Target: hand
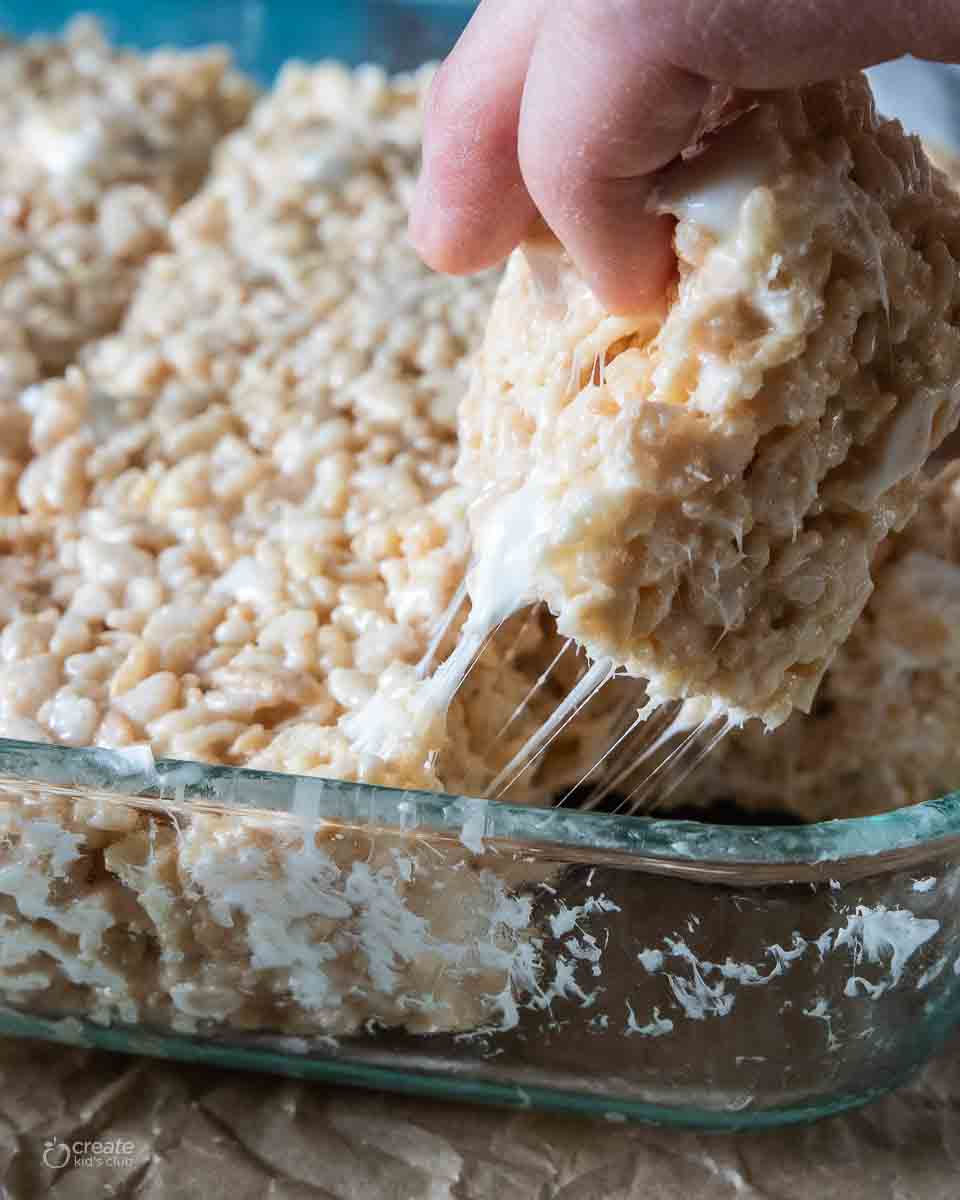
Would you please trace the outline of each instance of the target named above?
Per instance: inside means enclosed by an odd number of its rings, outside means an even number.
[[[713,84],[757,90],[792,87],[838,77],[906,53],[945,61],[960,58],[960,6],[953,0],[785,0],[484,0],[435,79],[427,106],[422,170],[411,215],[411,239],[426,263],[454,275],[473,272],[500,262],[522,240],[541,214],[601,301],[613,311],[631,311],[660,295],[674,269],[670,219],[645,212],[652,174],[675,158],[692,139]]]

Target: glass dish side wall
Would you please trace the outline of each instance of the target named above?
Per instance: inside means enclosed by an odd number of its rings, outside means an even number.
[[[0,988],[4,1030],[351,1081],[715,1127],[752,1127],[811,1117],[861,1102],[907,1078],[933,1052],[958,1014],[960,922],[955,914],[960,848],[950,835],[876,855],[776,865],[692,857],[682,841],[712,827],[673,825],[674,859],[664,845],[647,855],[541,839],[518,809],[512,837],[496,836],[503,806],[187,764],[153,767],[121,756],[47,750],[26,780],[31,749],[10,742],[0,748]],[[622,831],[667,823],[613,820]],[[80,760],[86,763],[83,783],[68,782]]]

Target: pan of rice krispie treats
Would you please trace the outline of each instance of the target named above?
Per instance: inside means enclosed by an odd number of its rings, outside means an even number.
[[[290,64],[260,99],[220,52],[118,52],[85,22],[62,37],[0,47],[9,142],[0,159],[8,269],[1,278],[0,513],[0,1000],[8,1011],[194,1035],[337,1039],[384,1033],[490,1038],[522,1029],[527,1011],[555,1032],[554,1004],[642,1046],[674,1029],[658,1007],[613,1017],[603,1008],[602,953],[619,907],[599,888],[571,900],[567,880],[584,858],[488,841],[483,796],[582,682],[591,663],[609,662],[608,681],[521,774],[505,798],[514,806],[548,807],[576,787],[644,704],[690,698],[740,724],[684,791],[684,804],[736,799],[810,819],[852,815],[930,798],[954,778],[954,649],[956,471],[931,481],[927,465],[960,418],[960,200],[914,139],[877,117],[862,79],[747,102],[664,180],[662,206],[677,216],[678,283],[660,310],[621,320],[603,312],[562,261],[549,296],[520,251],[500,274],[455,281],[430,274],[404,240],[428,70],[391,78],[378,69]],[[286,816],[154,794],[173,759],[179,778],[332,780],[376,801],[376,787],[462,798],[463,830],[443,839],[326,816],[312,800]],[[39,745],[97,752],[114,777],[128,763],[130,802],[86,786],[40,784],[3,767]],[[904,726],[862,773],[865,738],[921,695],[932,717]],[[733,209],[701,204],[747,140],[754,149]],[[828,709],[845,743],[803,774]],[[854,713],[856,693],[890,687],[884,715]]]
[[[0,525],[0,738],[150,753],[162,757],[476,794],[570,688],[582,663],[572,649],[547,686],[522,710],[526,694],[563,646],[546,612],[524,615],[506,628],[451,707],[455,751],[411,775],[360,761],[338,722],[365,702],[381,677],[421,659],[462,575],[468,551],[464,494],[452,483],[458,398],[467,381],[466,353],[480,339],[495,279],[458,284],[429,275],[404,243],[405,209],[418,157],[419,106],[428,75],[390,81],[380,71],[289,67],[239,132],[220,143],[206,184],[169,219],[115,334],[87,340],[65,372],[18,393],[26,453],[12,464]],[[20,1001],[45,1008],[192,1029],[215,1018],[237,1027],[347,1033],[374,1019],[415,1029],[474,1027],[493,1017],[530,900],[514,896],[513,881],[534,885],[544,871],[503,861],[478,869],[464,847],[445,854],[381,837],[373,870],[369,834],[334,844],[337,830],[275,839],[270,824],[210,817],[157,824],[116,807],[49,802],[8,810],[4,979]],[[548,802],[602,754],[618,699],[614,691],[525,781],[524,802]],[[233,922],[234,895],[267,872],[294,889],[266,888],[289,935],[278,943],[276,923],[257,944],[250,921]],[[380,929],[382,968],[370,943],[368,908],[376,886],[375,925],[391,908],[405,907],[411,931]],[[65,915],[84,895],[104,935],[88,943]],[[30,910],[26,879],[57,898]],[[22,921],[59,924],[61,948]],[[64,830],[55,852],[41,830]],[[199,916],[198,895],[208,896],[210,921]],[[102,880],[94,899],[85,882],[92,873]],[[314,983],[296,984],[297,962]],[[119,966],[110,947],[123,932]],[[322,886],[333,895],[313,913]]]

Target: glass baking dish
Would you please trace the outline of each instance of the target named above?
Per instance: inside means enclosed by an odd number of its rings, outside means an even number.
[[[819,1117],[863,1103],[904,1082],[937,1050],[960,1014],[960,795],[871,818],[783,828],[750,828],[539,809],[193,763],[153,762],[148,754],[77,750],[0,740],[0,1032],[451,1097],[715,1129],[757,1128]]]
[[[794,828],[750,828],[539,809],[193,763],[154,762],[148,754],[81,750],[0,739],[0,1033],[450,1097],[715,1129],[757,1128],[822,1116],[863,1103],[903,1082],[935,1052],[960,1016],[960,795],[879,817]],[[265,83],[291,54],[408,68],[446,51],[472,6],[459,4],[341,3],[299,4],[165,1],[153,4],[0,4],[0,24],[18,34],[59,27],[78,9],[96,14],[118,42],[138,45],[224,43]]]

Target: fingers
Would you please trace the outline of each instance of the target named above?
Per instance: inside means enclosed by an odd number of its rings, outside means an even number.
[[[908,51],[927,58],[960,58],[960,7],[955,0],[877,0],[867,7],[848,0],[540,0],[484,0],[469,27],[437,77],[427,111],[423,167],[411,216],[411,239],[432,267],[455,274],[475,271],[502,260],[526,235],[540,211],[602,301],[615,312],[636,309],[660,294],[673,269],[669,223],[645,213],[650,175],[683,150],[695,129],[713,81],[751,89],[790,87],[839,76]]]
[[[674,268],[668,220],[644,212],[650,188],[649,175],[678,155],[691,140],[711,87],[704,79],[663,62],[646,24],[631,14],[631,6],[590,0],[560,0],[544,16],[528,68],[520,115],[519,158],[525,184],[535,203],[599,299],[613,311],[637,310],[660,296]]]
[[[524,81],[541,14],[551,0],[484,0],[434,81],[426,111],[422,168],[411,212],[410,238],[423,259],[433,268],[455,274],[477,271],[500,261],[520,242],[537,213],[524,185],[517,159],[517,132]]]

